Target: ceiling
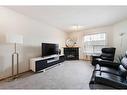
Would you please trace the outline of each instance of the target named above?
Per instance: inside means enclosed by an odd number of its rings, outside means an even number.
[[[82,29],[86,29],[96,27],[110,25],[118,22],[127,18],[127,6],[10,6],[8,8],[25,15],[27,16],[43,22],[47,24],[62,30],[65,31],[72,31],[72,28],[70,28],[74,25],[77,25],[82,26]]]

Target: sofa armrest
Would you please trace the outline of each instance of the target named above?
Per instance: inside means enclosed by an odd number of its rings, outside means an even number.
[[[92,56],[91,54],[92,60],[92,64],[94,67],[97,63],[97,60],[95,60],[101,57],[98,55],[93,54]]]
[[[96,54],[92,55],[92,57],[93,59],[100,58],[100,55],[94,55]]]
[[[98,64],[101,66],[104,66],[114,68],[118,69],[116,68],[118,68],[120,64],[118,63],[113,62],[105,60],[100,60],[99,62],[98,60]]]

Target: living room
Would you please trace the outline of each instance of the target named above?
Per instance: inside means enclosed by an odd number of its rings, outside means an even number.
[[[124,56],[126,52],[127,48],[127,44],[125,44],[127,40],[127,7],[125,6],[5,6],[0,8],[0,51],[0,81],[1,79],[0,85],[0,89],[117,89],[114,87],[101,84],[97,84],[97,88],[90,88],[89,85],[93,71],[96,66],[92,66],[92,54],[102,54],[102,48],[109,48],[113,47],[117,50],[115,50],[114,60],[112,62],[117,62],[119,57]],[[34,71],[33,68],[36,68],[35,65],[32,69],[30,60],[34,58],[40,58],[41,60],[45,59],[49,55],[42,56],[46,50],[43,51],[42,44],[47,43],[44,47],[47,49],[46,45],[51,44],[58,45],[58,48],[60,56],[65,56],[65,60],[59,63],[49,67],[43,70],[39,68],[39,72]],[[77,59],[73,59],[67,60],[67,57],[65,51],[68,48],[78,48]],[[15,43],[12,40],[20,41],[17,39],[21,38],[21,44]],[[13,52],[15,53],[13,57]]]

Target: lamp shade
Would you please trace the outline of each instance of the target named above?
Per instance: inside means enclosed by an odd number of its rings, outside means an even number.
[[[6,42],[9,43],[10,43],[23,44],[23,36],[22,35],[12,34],[7,34],[6,37]]]

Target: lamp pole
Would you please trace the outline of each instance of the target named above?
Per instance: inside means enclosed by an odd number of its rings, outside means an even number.
[[[14,63],[15,59],[14,61],[16,55],[16,59],[17,65],[16,63],[17,67],[17,68],[16,72],[17,71],[16,75],[20,74],[19,73],[19,54],[17,52],[17,46],[15,42],[14,45],[14,53],[12,55],[12,76],[14,76]]]

